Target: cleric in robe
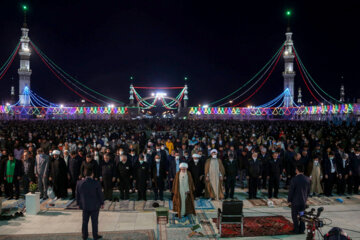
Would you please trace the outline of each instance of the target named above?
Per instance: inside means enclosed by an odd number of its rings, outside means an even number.
[[[49,177],[49,181],[51,181],[52,182],[54,191],[57,198],[66,198],[67,196],[67,189],[68,171],[64,159],[60,157],[60,151],[58,150],[53,150],[52,154],[53,158],[50,163],[49,172],[50,173]]]
[[[205,197],[217,200],[222,199],[224,198],[223,189],[223,178],[225,174],[225,170],[221,160],[217,157],[217,150],[213,149],[210,153],[212,157],[208,159],[205,164]]]
[[[192,214],[196,215],[195,211],[194,194],[195,189],[193,181],[191,174],[188,170],[188,164],[184,162],[179,165],[180,171],[176,173],[173,184],[173,195],[174,193],[173,202],[173,212],[177,212],[177,216],[180,218],[186,215]]]

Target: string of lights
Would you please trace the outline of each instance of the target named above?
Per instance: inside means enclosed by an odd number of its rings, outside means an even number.
[[[20,43],[18,43],[9,61],[8,60],[6,65],[6,63],[2,66],[3,70],[0,74],[0,81],[3,78],[11,65],[17,54],[19,49]]]

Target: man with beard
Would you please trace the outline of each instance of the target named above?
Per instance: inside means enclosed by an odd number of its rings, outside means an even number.
[[[262,145],[260,148],[259,160],[261,161],[261,165],[263,166],[267,166],[270,159],[270,157],[265,146]],[[262,174],[261,172],[262,180],[262,184],[260,185],[262,189],[266,189],[267,187],[267,183],[268,177],[267,179],[268,173],[268,172],[266,168],[262,168]]]
[[[145,161],[144,163],[144,158],[143,154],[140,154],[138,159],[140,159],[135,163],[134,170],[134,175],[136,188],[138,192],[138,200],[142,200],[146,201],[146,192],[147,184],[149,180],[149,167],[147,163]]]
[[[38,187],[38,188],[40,192],[40,198],[44,199],[48,198],[47,194],[48,182],[49,171],[50,161],[49,156],[45,154],[42,148],[38,148],[36,157],[35,166],[35,176],[37,177]]]
[[[330,151],[326,156],[324,160],[324,193],[326,197],[332,196],[332,192],[333,188],[334,185],[337,180],[337,174],[338,176],[337,168],[337,164],[335,163],[339,162],[335,159],[335,153],[332,151]]]
[[[282,162],[280,161],[279,156],[280,152],[278,150],[272,153],[272,157],[268,162],[266,169],[267,173],[267,177],[269,180],[268,198],[272,198],[273,197],[278,198],[278,193],[281,175],[281,174],[283,170]],[[273,196],[273,191],[274,191],[274,195]]]
[[[69,185],[72,191],[72,198],[73,200],[76,196],[75,195],[76,191],[76,186],[77,182],[80,178],[80,170],[82,163],[81,158],[80,158],[77,156],[75,151],[72,151],[69,158],[68,159],[68,171]]]
[[[202,196],[202,194],[204,187],[203,180],[204,182],[204,163],[201,161],[200,160],[201,156],[200,155],[195,153],[195,154],[192,155],[192,159],[189,163],[189,170],[193,178],[193,180],[195,188],[195,197],[198,198]]]
[[[248,162],[247,176],[249,189],[249,199],[252,199],[257,198],[257,191],[258,187],[259,179],[261,179],[261,167],[262,169],[261,163],[258,158],[258,154],[257,152],[253,152],[251,157]]]
[[[132,164],[127,159],[127,155],[121,155],[120,157],[120,161],[117,165],[116,168],[116,174],[118,179],[118,183],[120,194],[120,199],[123,200],[128,200],[129,198],[130,183],[133,177],[132,174],[133,174],[132,169]]]
[[[208,159],[205,164],[205,197],[217,200],[225,198],[224,197],[223,190],[222,186],[223,178],[225,174],[225,170],[223,166],[222,162],[217,156],[218,153],[216,149],[214,149],[210,151],[211,158]]]
[[[90,154],[87,154],[85,160],[84,162],[83,160],[80,170],[80,175],[83,180],[85,177],[85,169],[88,168],[92,168],[93,170],[94,180],[99,180],[99,166],[95,160],[94,160]]]
[[[173,194],[174,192],[173,203],[173,209],[175,213],[176,211],[179,219],[190,214],[196,215],[195,210],[195,206],[194,197],[193,193],[195,189],[192,179],[191,174],[187,169],[189,167],[187,163],[184,162],[180,164],[180,172],[177,172],[174,181]]]
[[[104,190],[104,194],[105,200],[112,200],[113,190],[113,185],[116,179],[116,174],[115,167],[113,161],[110,161],[110,156],[107,152],[104,156],[104,160],[101,164],[100,169],[100,181],[102,182]]]
[[[49,181],[52,182],[55,195],[58,198],[66,198],[67,196],[67,169],[66,164],[63,158],[60,157],[60,151],[58,150],[53,150],[52,154],[53,158],[50,163],[49,172]]]
[[[14,186],[15,188],[15,199],[19,199],[20,191],[19,184],[22,174],[21,164],[20,160],[15,159],[13,154],[9,152],[8,157],[8,159],[5,163],[4,171],[5,189],[5,193],[7,198],[9,199],[13,199],[14,195]]]
[[[33,158],[30,158],[29,153],[26,149],[23,154],[22,160],[23,174],[23,182],[24,194],[27,194],[29,191],[29,184],[35,181],[34,167],[35,163]]]

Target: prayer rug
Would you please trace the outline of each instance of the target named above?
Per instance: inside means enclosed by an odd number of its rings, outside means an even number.
[[[0,235],[0,240],[20,240],[24,239],[29,240],[57,240],[61,239],[64,240],[81,239],[81,232],[76,233],[62,233],[40,234],[32,234],[10,235]],[[127,231],[105,232],[99,232],[99,234],[103,236],[103,239],[114,240],[126,240],[130,239],[139,240],[156,240],[154,230],[134,230],[132,231]],[[88,234],[91,236],[91,233]]]
[[[195,209],[198,210],[210,210],[215,209],[213,204],[212,204],[211,200],[205,199],[199,199],[195,200]],[[170,199],[169,201],[169,209],[172,210],[173,208],[173,203]]]
[[[267,206],[267,200],[263,199],[251,199],[247,201],[251,202],[251,204],[255,207],[263,206]]]
[[[176,213],[170,213],[169,216],[169,226],[167,227],[174,228],[190,228],[196,224],[197,224],[197,220],[195,215],[191,214],[189,216],[185,216],[181,218],[175,217]]]
[[[2,209],[8,209],[17,208],[21,210],[25,208],[25,200],[23,199],[16,200],[12,199],[14,200],[6,200],[2,202]]]
[[[122,200],[118,202],[115,202],[113,203],[114,207],[114,211],[134,211],[135,209],[135,203],[134,201],[126,200]]]
[[[71,199],[72,200],[66,199],[58,199],[56,200],[52,200],[46,204],[46,208],[50,210],[62,210],[66,209],[68,205],[69,205],[75,200]]]
[[[164,201],[156,200],[158,201],[153,200],[149,200],[147,201],[146,201],[144,205],[144,209],[142,210],[147,211],[153,211],[156,209],[153,206],[153,205],[156,201],[159,205],[159,207],[164,207],[165,203]]]
[[[283,216],[260,216],[256,217],[244,217],[244,236],[247,237],[263,236],[286,235],[290,235],[293,228],[293,224]],[[222,224],[222,230],[221,237],[241,237],[241,224]],[[213,222],[217,224],[217,218],[212,218]]]
[[[80,210],[78,204],[77,206],[77,201],[75,200],[71,202],[66,208],[66,210]]]

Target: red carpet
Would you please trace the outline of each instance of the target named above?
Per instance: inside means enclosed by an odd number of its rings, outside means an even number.
[[[244,236],[247,237],[262,236],[285,235],[292,234],[290,233],[293,229],[293,224],[283,216],[263,216],[259,217],[244,217]],[[222,232],[221,237],[241,237],[241,224],[222,224]],[[217,223],[217,218],[213,218],[213,222]]]

